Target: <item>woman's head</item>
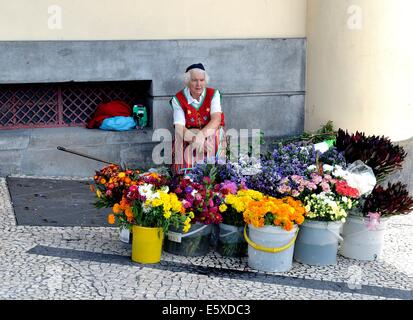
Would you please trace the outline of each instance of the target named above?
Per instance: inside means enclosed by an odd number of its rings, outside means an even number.
[[[198,63],[200,64],[195,64],[188,67],[185,74],[184,75],[184,82],[185,84],[189,89],[192,95],[197,97],[201,95],[204,89],[209,81],[209,77],[204,68],[202,64]]]

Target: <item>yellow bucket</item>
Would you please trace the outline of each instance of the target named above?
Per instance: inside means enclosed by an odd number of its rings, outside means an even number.
[[[161,258],[164,233],[162,228],[152,228],[137,226],[133,226],[132,230],[133,234],[132,243],[132,261],[145,264],[159,263]]]

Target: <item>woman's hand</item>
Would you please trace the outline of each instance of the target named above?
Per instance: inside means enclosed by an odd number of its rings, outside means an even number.
[[[202,132],[198,132],[198,134],[193,137],[192,138],[191,144],[194,149],[198,151],[196,152],[204,152],[205,137]]]

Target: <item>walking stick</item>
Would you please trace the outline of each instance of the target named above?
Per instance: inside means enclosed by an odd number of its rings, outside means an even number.
[[[108,164],[113,164],[119,166],[118,164],[99,159],[95,157],[79,152],[64,148],[65,147],[57,146],[57,148],[58,150],[70,153],[87,158],[100,162]]]

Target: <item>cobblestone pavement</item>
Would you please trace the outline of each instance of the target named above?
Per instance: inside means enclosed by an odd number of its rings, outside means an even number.
[[[151,265],[134,264],[130,258],[130,246],[119,241],[117,228],[91,227],[40,227],[16,226],[15,219],[5,179],[0,177],[0,299],[200,299],[252,299],[256,300],[283,299],[413,299],[413,215],[392,218],[385,237],[384,257],[381,261],[363,262],[344,258],[339,256],[337,266],[316,267],[295,263],[289,272],[281,273],[271,273],[257,272],[248,268],[247,259],[221,258],[215,251],[204,257],[187,258],[163,253],[161,264]]]

